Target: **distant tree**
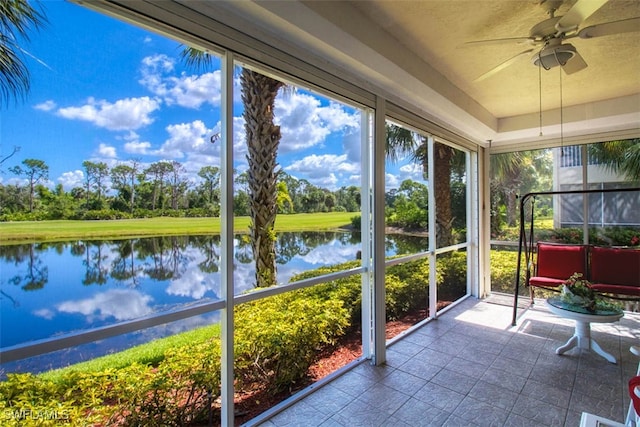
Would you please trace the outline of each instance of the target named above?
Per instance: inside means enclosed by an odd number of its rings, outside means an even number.
[[[200,169],[197,175],[203,179],[202,187],[206,196],[206,201],[209,203],[217,203],[219,200],[220,176],[220,168],[213,166],[205,166]]]
[[[65,192],[62,184],[57,184],[53,191],[42,185],[36,186],[36,191],[43,207],[46,211],[45,217],[48,219],[69,219],[73,214],[76,203],[71,194]]]
[[[182,196],[187,190],[188,183],[183,174],[187,171],[180,162],[173,161],[169,163],[168,174],[168,182],[171,198],[171,206],[173,210],[178,210],[179,206],[179,201]]]
[[[504,153],[492,155],[490,160],[491,188],[492,234],[499,232],[500,225],[504,220],[502,212],[506,218],[506,224],[511,227],[516,226],[518,214],[517,196],[533,191],[547,191],[551,189],[552,169],[552,159],[550,150],[533,150],[527,151]]]
[[[250,216],[250,210],[248,188],[248,175],[245,171],[243,173],[235,175],[234,182],[234,195],[233,212],[235,216]]]
[[[336,205],[343,207],[345,211],[350,212],[355,212],[359,211],[360,207],[360,188],[353,186],[347,187],[342,187],[335,192],[336,201]]]
[[[24,167],[18,165],[10,168],[10,171],[16,175],[26,177],[29,183],[29,212],[33,212],[35,187],[39,183],[48,179],[49,168],[43,160],[33,159],[25,159],[22,163]]]
[[[524,160],[522,152],[513,152],[509,153],[498,154],[491,156],[490,168],[492,173],[491,185],[492,191],[492,199],[496,201],[501,197],[506,206],[507,222],[507,226],[515,226],[517,216],[516,203],[516,196],[521,184],[521,179],[522,167]]]
[[[103,162],[93,162],[86,160],[82,164],[85,169],[86,175],[85,183],[86,185],[87,208],[90,209],[89,205],[90,201],[90,194],[92,190],[95,192],[97,204],[92,208],[102,208],[102,194],[107,192],[106,179],[109,175],[109,169],[107,164]]]
[[[28,208],[28,202],[29,198],[28,189],[23,186],[13,184],[7,185],[0,185],[0,213],[5,214],[9,214],[21,212],[26,212]]]
[[[336,204],[336,199],[333,193],[328,193],[326,194],[325,195],[324,202],[324,206],[328,212],[332,212]]]
[[[153,186],[152,203],[152,210],[155,210],[158,205],[162,210],[164,207],[164,191],[165,179],[171,168],[171,164],[166,161],[160,161],[151,164],[144,172],[145,176],[150,179]]]
[[[33,7],[34,1],[24,0],[0,0],[0,103],[6,105],[11,98],[24,98],[30,89],[30,76],[29,71],[23,61],[24,48],[20,46],[22,41],[29,40],[29,33],[42,27],[46,22],[46,18],[40,7]]]
[[[428,223],[428,187],[423,183],[411,180],[404,180],[401,184],[394,196],[393,203],[389,220],[389,224],[399,227],[410,229],[414,229],[425,228]]]
[[[113,187],[117,189],[121,197],[128,198],[129,208],[130,212],[133,212],[135,207],[136,179],[139,173],[139,160],[131,160],[128,164],[124,163],[114,166],[111,171],[111,179]]]
[[[433,185],[436,208],[436,234],[439,247],[453,245],[453,225],[454,221],[452,205],[451,182],[454,174],[460,175],[464,173],[464,153],[440,142],[434,142],[434,181]],[[428,146],[426,138],[407,129],[387,123],[386,128],[386,157],[393,162],[404,156],[410,156],[415,161],[421,163],[425,179],[428,171]]]

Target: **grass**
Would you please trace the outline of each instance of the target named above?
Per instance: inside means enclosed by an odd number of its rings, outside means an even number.
[[[0,245],[37,242],[48,242],[81,239],[134,238],[146,236],[191,235],[220,234],[221,224],[220,218],[180,218],[163,217],[159,218],[121,220],[95,221],[74,221],[68,220],[5,222],[0,223]],[[352,217],[360,214],[352,212],[332,212],[330,213],[295,214],[282,214],[278,215],[275,226],[277,232],[288,231],[315,231],[339,229],[350,225]],[[234,230],[238,233],[248,232],[250,221],[248,217],[235,217],[234,222]]]
[[[167,349],[181,347],[190,344],[204,342],[208,340],[220,338],[220,326],[217,324],[198,328],[167,337],[158,339],[118,352],[75,364],[68,367],[53,370],[38,374],[41,378],[57,382],[67,373],[71,371],[87,373],[104,371],[110,369],[120,369],[131,365],[134,363],[156,365],[164,359],[164,355]]]

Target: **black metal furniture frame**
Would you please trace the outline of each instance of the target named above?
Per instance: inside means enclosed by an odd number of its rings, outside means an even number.
[[[528,285],[528,281],[530,277],[531,271],[529,264],[534,250],[534,212],[535,198],[542,195],[547,196],[571,194],[611,193],[616,192],[640,192],[640,187],[632,188],[610,189],[577,190],[563,191],[535,192],[528,193],[520,197],[520,227],[518,251],[513,308],[512,326],[516,326],[518,297],[519,290],[522,259],[523,250],[527,266],[526,275],[526,281],[525,285]],[[528,239],[525,224],[525,203],[531,199],[531,219],[529,228]]]

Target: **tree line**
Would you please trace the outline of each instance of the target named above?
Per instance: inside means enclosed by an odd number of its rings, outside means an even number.
[[[49,168],[45,161],[31,158],[7,169],[21,179],[21,183],[9,184],[0,184],[0,220],[107,219],[137,218],[159,216],[215,217],[220,215],[220,168],[213,166],[203,166],[197,173],[199,181],[190,179],[184,166],[179,161],[158,161],[145,167],[137,160],[120,163],[110,168],[105,162],[83,161],[83,183],[67,191],[61,183],[52,188],[48,188]],[[304,179],[298,179],[279,170],[277,184],[277,213],[307,213],[340,211],[345,212],[360,212],[360,188],[355,186],[342,187],[335,191],[316,186]],[[250,214],[250,197],[247,171],[234,176],[234,216],[246,216]]]
[[[82,185],[66,191],[61,183],[52,188],[47,187],[49,168],[45,161],[38,159],[25,159],[20,164],[7,169],[21,179],[22,183],[10,184],[0,184],[0,221],[72,219],[117,219],[161,216],[216,217],[220,216],[220,169],[215,166],[204,166],[198,172],[199,182],[195,183],[190,180],[183,165],[176,161],[158,161],[144,168],[138,160],[118,164],[111,168],[104,162],[83,161],[84,179]],[[335,191],[316,186],[304,179],[299,179],[279,170],[277,186],[277,201],[278,213],[360,212],[361,204],[360,188],[355,186],[342,187]],[[385,196],[386,205],[385,216],[388,225],[408,229],[426,229],[428,214],[428,187],[422,182],[405,179],[398,188],[389,189]],[[234,182],[234,216],[249,216],[249,190],[247,186],[247,173],[236,174]],[[464,184],[458,183],[461,188],[453,193],[453,209],[459,221],[453,225],[457,228],[464,228],[465,208]]]

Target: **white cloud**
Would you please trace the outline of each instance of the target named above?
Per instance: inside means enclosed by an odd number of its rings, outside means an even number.
[[[191,76],[183,75],[179,77],[173,77],[168,80],[169,83],[168,96],[165,100],[170,106],[172,102],[184,107],[197,109],[203,104],[207,102],[215,106],[219,105],[221,95],[220,90],[221,80],[221,75],[220,71],[215,71],[198,76]]]
[[[213,150],[214,146],[210,141],[211,136],[216,133],[212,129],[208,129],[204,123],[200,120],[196,120],[190,123],[182,123],[167,126],[166,130],[169,134],[169,138],[158,151],[158,154],[171,158],[179,158],[183,157],[185,153],[194,152],[204,152]]]
[[[136,290],[114,289],[99,293],[90,298],[76,301],[66,301],[59,304],[56,308],[61,312],[74,314],[75,313],[86,316],[89,321],[94,318],[105,319],[112,317],[116,320],[127,320],[143,316],[153,311],[149,305],[153,298]]]
[[[298,255],[306,262],[313,265],[327,265],[343,263],[355,259],[356,257],[357,246],[344,245],[339,240],[335,240],[327,244],[315,248],[305,255]]]
[[[124,144],[124,148],[125,152],[132,154],[150,154],[149,151],[151,144],[150,142],[132,141]]]
[[[110,158],[112,159],[117,158],[116,148],[112,146],[107,145],[103,143],[100,143],[97,151],[98,155],[98,156]]]
[[[43,318],[49,320],[53,319],[55,312],[47,308],[42,308],[44,309],[39,309],[34,311],[33,313],[35,316]]]
[[[84,172],[80,170],[71,171],[65,172],[56,180],[67,190],[77,187],[82,187],[84,182]]]
[[[400,185],[402,180],[400,179],[398,175],[388,173],[386,174],[385,175],[385,184],[386,190],[388,190],[394,188],[398,188]]]
[[[339,182],[345,179],[350,180],[352,175],[358,175],[360,171],[360,164],[349,162],[346,154],[339,155],[329,154],[324,155],[310,155],[300,160],[296,160],[288,166],[284,167],[285,171],[299,178],[304,178],[309,180],[312,184],[331,189],[335,189]]]
[[[44,102],[36,105],[33,107],[38,110],[45,111],[51,111],[55,109],[57,105],[53,100],[48,100]]]
[[[417,181],[423,181],[423,169],[421,164],[414,162],[413,163],[409,163],[402,166],[399,169],[402,180],[409,179]]]
[[[160,101],[146,97],[140,98],[127,98],[111,103],[105,100],[96,100],[93,98],[89,98],[86,104],[78,107],[67,107],[58,109],[57,114],[62,117],[69,119],[87,121],[104,128],[111,130],[131,130],[140,128],[153,123],[152,113],[160,108]]]
[[[184,107],[198,109],[206,102],[216,106],[220,104],[221,94],[220,90],[221,82],[221,72],[218,70],[200,75],[188,75],[184,73],[179,76],[170,75],[174,70],[175,63],[173,59],[165,55],[155,55],[143,58],[141,69],[142,78],[138,82],[156,95],[162,97],[167,105],[178,105]]]
[[[284,169],[290,171],[300,172],[306,175],[318,177],[323,176],[329,171],[351,173],[357,173],[360,169],[359,165],[347,162],[347,156],[344,154],[342,155],[327,154],[323,155],[311,155],[299,160],[295,161],[289,166]]]
[[[282,136],[280,150],[285,152],[303,149],[323,144],[328,136],[334,132],[349,132],[359,127],[359,114],[349,114],[342,105],[332,102],[327,106],[322,106],[319,99],[308,94],[297,92],[289,95],[279,96],[275,103],[275,121],[281,128]]]

